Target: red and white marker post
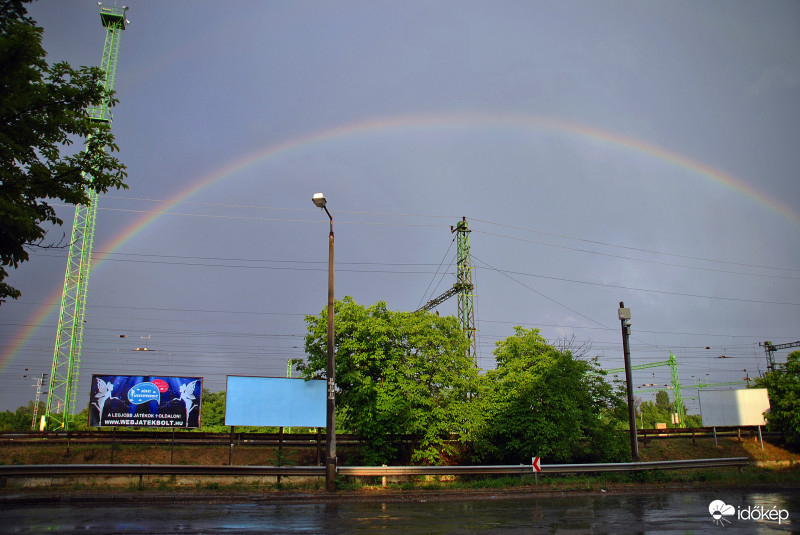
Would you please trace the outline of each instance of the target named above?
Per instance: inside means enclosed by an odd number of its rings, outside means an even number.
[[[532,466],[534,471],[536,472],[540,472],[541,470],[540,461],[540,457],[533,457],[532,460]]]

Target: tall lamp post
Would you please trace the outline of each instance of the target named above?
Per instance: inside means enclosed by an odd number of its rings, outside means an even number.
[[[319,208],[324,209],[330,220],[329,247],[328,290],[327,335],[327,379],[328,383],[327,394],[326,427],[326,444],[327,448],[326,459],[326,484],[327,490],[332,492],[336,490],[335,480],[337,463],[336,456],[335,395],[334,312],[334,235],[332,223],[333,219],[326,206],[327,202],[323,193],[315,193],[312,198],[313,203]]]

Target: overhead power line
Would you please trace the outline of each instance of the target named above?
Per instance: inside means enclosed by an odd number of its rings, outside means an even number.
[[[491,270],[501,274],[546,299],[560,306],[565,309],[578,315],[602,327],[607,330],[614,330],[614,329],[603,324],[556,300],[529,286],[511,276],[508,272],[497,269],[474,255],[472,255],[473,258],[486,266]]]
[[[315,209],[283,207],[277,207],[258,205],[246,205],[234,203],[213,203],[194,201],[141,198],[106,194],[103,198],[113,199],[130,200],[163,203],[167,203],[171,205],[181,204],[203,206],[221,207],[241,209],[252,209],[267,210],[288,211],[316,213]],[[457,216],[446,215],[387,212],[353,211],[341,210],[337,209],[337,213],[352,215],[368,215],[400,217],[455,219]]]
[[[325,264],[317,261],[258,259],[228,259],[217,257],[204,257],[140,254],[133,253],[109,253],[110,255],[131,256],[137,256],[183,260],[211,260],[225,263],[191,262],[152,260],[140,260],[128,258],[105,258],[110,261],[167,265],[178,265],[200,267],[214,267],[244,269],[259,269],[297,271],[326,271],[325,267],[316,268],[289,266],[288,267],[259,265],[235,264],[230,262],[277,263],[306,265],[311,264]],[[537,274],[494,268],[486,264],[489,269],[508,275],[518,275],[596,286],[685,297],[700,298],[753,303],[792,306],[800,306],[800,303],[742,298],[736,297],[687,293],[645,288],[641,288]],[[367,273],[428,274],[439,274],[438,269],[434,272],[419,270],[373,269],[336,268],[341,272]],[[427,263],[342,262],[341,265],[408,266],[418,266],[422,267],[436,265]],[[46,252],[39,256],[49,256]]]
[[[622,289],[632,291],[637,291],[687,297],[724,300],[731,301],[756,303],[777,305],[800,306],[800,303],[760,300],[720,296],[703,295],[642,288],[638,288],[612,284],[578,280],[559,277],[503,270],[489,266],[491,270],[498,272],[505,275],[510,274],[534,277],[573,283]]]
[[[490,225],[562,239],[664,256],[745,267],[800,273],[800,269],[761,265],[680,254],[600,241],[524,227],[483,219],[467,216],[471,220]],[[193,205],[231,208],[307,212],[311,213],[313,209],[264,206],[229,203],[211,203],[192,201],[176,201],[164,199],[150,199],[106,194],[103,198],[150,202]],[[457,216],[438,214],[415,214],[392,212],[349,211],[344,210],[339,213],[351,215],[364,215],[388,217],[446,219],[453,219]],[[352,224],[396,225],[396,223],[356,222],[346,222]],[[526,241],[522,239],[496,234],[498,236]],[[315,222],[318,220],[296,220],[300,222]],[[438,226],[440,225],[402,225],[405,226]],[[143,213],[163,213],[152,211],[142,210]],[[182,215],[172,212],[163,212],[167,214]],[[558,247],[556,244],[542,244]],[[604,254],[591,251],[585,251],[597,254]],[[485,231],[479,231],[488,234],[493,234]]]
[[[429,291],[440,270],[452,247],[453,243],[455,243],[455,237],[450,241],[450,245],[441,260],[437,269],[423,294],[423,296],[417,306],[419,309],[426,300]],[[436,290],[444,277],[447,273],[447,271],[442,272],[442,273],[438,283],[431,292],[431,296],[435,294]],[[447,269],[449,270],[452,265],[453,261],[451,261]]]
[[[117,212],[164,215],[216,219],[251,221],[283,222],[298,223],[319,223],[318,219],[299,219],[277,218],[234,215],[210,214],[206,214],[152,210],[127,209],[119,208],[99,207],[98,210],[110,212]],[[337,225],[361,225],[384,226],[428,227],[434,227],[438,228],[443,225],[427,223],[368,222],[355,221],[338,221]],[[67,207],[71,207],[71,205],[56,203],[52,203],[52,206]]]
[[[318,265],[323,266],[326,262],[296,260],[251,259],[239,258],[204,257],[148,254],[108,252],[104,261],[138,263],[161,265],[176,265],[202,267],[216,267],[246,269],[257,269],[303,271],[327,271],[327,267],[298,267],[294,265],[285,266],[251,265],[231,262],[246,262],[258,264],[275,263],[285,264]],[[421,274],[437,273],[429,271],[418,271],[391,269],[357,269],[336,267],[338,272],[380,273]],[[419,263],[357,262],[339,262],[338,265],[365,266],[429,267],[437,264]],[[112,256],[143,257],[152,259],[116,258]],[[35,256],[45,257],[50,256],[64,256],[45,253],[39,253]],[[198,262],[186,262],[177,260],[198,260]],[[221,262],[219,263],[211,263],[207,261]]]
[[[547,232],[529,228],[510,225],[481,219],[473,218],[473,220],[484,223],[497,226],[565,239],[630,250],[666,256],[710,262],[766,269],[786,271],[800,272],[800,269],[794,268],[786,268],[753,264],[743,263],[685,255],[635,247],[575,237],[566,235]]]
[[[533,244],[591,254],[639,262],[675,267],[713,272],[747,276],[799,280],[800,278],[786,275],[776,275],[735,271],[704,267],[670,263],[666,262],[625,256],[571,247],[510,236],[477,230],[475,232],[486,235],[504,238]],[[767,269],[784,269],[782,268],[764,268]],[[713,261],[718,262],[722,263],[722,261]]]

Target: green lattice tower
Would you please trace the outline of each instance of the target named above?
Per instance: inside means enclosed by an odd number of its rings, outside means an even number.
[[[97,193],[89,189],[89,204],[76,206],[72,228],[55,344],[47,401],[46,414],[47,428],[51,430],[69,430],[69,415],[75,411],[77,396],[77,387],[82,349],[84,321],[97,209]],[[129,9],[100,5],[101,24],[106,28],[106,36],[100,68],[105,72],[105,90],[112,91],[115,85],[117,62],[121,33],[126,27],[125,11]],[[112,118],[108,105],[105,103],[88,111],[93,120],[110,123]]]
[[[457,285],[458,289],[457,298],[458,317],[461,325],[470,342],[468,353],[477,367],[477,348],[474,301],[476,293],[473,278],[473,268],[471,260],[469,237],[470,232],[466,219],[462,218],[455,228],[457,240]]]
[[[675,411],[678,415],[678,423],[680,427],[685,427],[685,412],[682,400],[681,386],[678,374],[678,368],[676,356],[670,354],[670,358],[667,360],[631,366],[631,370],[638,370],[664,366],[669,366],[671,371],[671,381],[674,394],[674,401]],[[625,368],[616,368],[607,370],[606,371],[607,374],[623,372]],[[640,390],[640,392],[658,391],[656,390]]]
[[[686,426],[685,421],[685,411],[682,399],[681,386],[678,374],[678,370],[676,357],[672,354],[670,354],[669,363],[671,371],[671,378],[674,394],[674,400],[675,412],[677,413],[678,425],[682,428]]]

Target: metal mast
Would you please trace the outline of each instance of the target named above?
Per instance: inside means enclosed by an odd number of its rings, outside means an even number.
[[[774,352],[781,349],[785,349],[800,346],[800,341],[782,344],[774,344],[770,341],[765,341],[763,344],[759,343],[759,345],[764,345],[767,364],[767,368],[769,372],[775,371],[776,362],[775,361]]]
[[[470,341],[468,353],[477,367],[477,348],[474,301],[475,295],[475,288],[472,275],[474,269],[472,265],[469,240],[469,228],[464,216],[455,228],[451,226],[451,233],[456,233],[457,243],[457,281],[452,287],[442,294],[430,300],[416,311],[432,309],[453,296],[457,295],[458,318],[463,330]]]
[[[661,361],[631,366],[631,370],[638,370],[664,366],[669,366],[671,371],[671,381],[674,394],[674,399],[675,411],[678,415],[678,423],[680,427],[685,427],[685,412],[682,400],[682,396],[681,385],[678,373],[678,365],[676,357],[670,353],[670,358],[665,361]],[[616,368],[607,370],[606,371],[607,374],[623,372],[626,368]],[[649,392],[655,390],[639,390],[639,392]]]
[[[671,379],[674,392],[674,410],[677,415],[677,422],[681,428],[686,426],[685,422],[686,418],[685,409],[682,399],[681,385],[679,377],[676,357],[672,354],[670,354],[669,363],[671,370]]]
[[[73,413],[76,405],[77,387],[81,356],[84,321],[97,209],[97,192],[88,190],[89,204],[77,205],[75,209],[58,323],[54,353],[49,385],[46,412],[47,429],[69,430],[69,415]],[[106,74],[104,87],[108,92],[114,89],[121,32],[126,28],[125,12],[129,7],[113,7],[100,5],[101,24],[107,29],[100,69]],[[91,118],[96,121],[111,123],[112,117],[107,102],[98,107],[88,110]]]
[[[477,348],[474,305],[475,289],[473,281],[473,269],[471,258],[469,239],[469,229],[465,217],[461,220],[451,232],[456,232],[457,242],[457,282],[458,288],[457,299],[458,317],[462,327],[470,342],[468,353],[477,367]]]

